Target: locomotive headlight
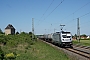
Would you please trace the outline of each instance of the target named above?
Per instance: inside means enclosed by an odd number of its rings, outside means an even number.
[[[63,39],[62,39],[63,41],[65,40]]]

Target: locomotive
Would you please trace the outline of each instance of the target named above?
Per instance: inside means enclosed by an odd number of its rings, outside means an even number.
[[[46,41],[54,44],[58,44],[58,46],[62,47],[66,47],[67,46],[72,47],[72,36],[71,32],[67,32],[61,31],[62,32],[58,32],[49,34],[45,34],[41,37],[38,38],[41,38]]]

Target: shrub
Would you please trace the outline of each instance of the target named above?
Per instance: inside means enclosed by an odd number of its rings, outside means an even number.
[[[4,53],[1,48],[1,45],[0,48],[0,59],[3,60],[4,58]]]

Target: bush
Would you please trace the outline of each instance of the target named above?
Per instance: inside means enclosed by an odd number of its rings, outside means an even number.
[[[0,59],[3,60],[4,58],[4,53],[1,48],[1,45],[0,48]]]
[[[18,55],[13,52],[13,49],[17,49],[18,51],[17,47],[18,49],[19,45],[23,45],[26,44],[24,49],[27,50],[32,47],[30,46],[32,45],[36,42],[31,40],[32,38],[29,36],[33,36],[27,33],[23,32],[21,33],[17,35],[0,35],[0,42],[4,44],[3,49],[5,53],[7,53],[9,54],[4,54],[3,51],[0,51],[0,58],[12,59],[16,59],[17,56],[20,56]],[[9,53],[10,52],[12,52],[14,53]],[[0,50],[1,50],[1,49],[0,48]],[[26,52],[27,52],[27,51],[26,50]]]

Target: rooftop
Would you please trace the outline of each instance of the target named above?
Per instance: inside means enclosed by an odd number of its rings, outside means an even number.
[[[8,26],[4,29],[16,29],[10,24],[8,24]]]

